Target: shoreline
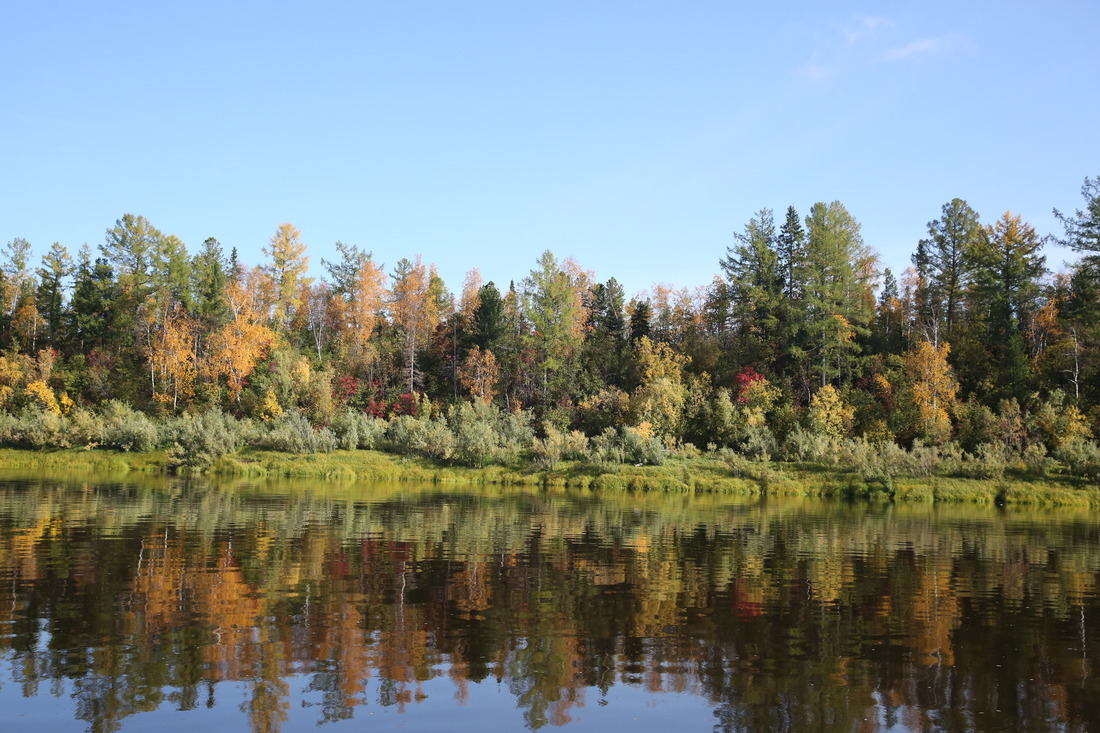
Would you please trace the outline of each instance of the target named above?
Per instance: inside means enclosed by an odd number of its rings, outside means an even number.
[[[549,470],[535,465],[471,467],[448,465],[428,459],[367,450],[337,451],[331,453],[295,454],[249,449],[221,457],[205,470],[184,469],[177,471],[164,451],[137,453],[102,450],[43,450],[0,449],[0,470],[36,472],[71,471],[111,474],[168,475],[255,478],[311,478],[329,481],[392,481],[449,484],[571,488],[599,491],[653,491],[758,496],[838,498],[858,501],[951,504],[1062,506],[1100,508],[1100,486],[1079,477],[1008,475],[1002,478],[982,479],[943,475],[870,477],[813,463],[751,463],[734,470],[722,459],[707,455],[670,458],[662,465],[597,464],[568,460]]]

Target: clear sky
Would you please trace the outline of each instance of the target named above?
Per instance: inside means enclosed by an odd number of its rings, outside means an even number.
[[[700,2],[502,1],[374,2],[11,2],[0,6],[0,240],[28,238],[39,256],[56,240],[75,252],[85,241],[96,248],[122,213],[139,213],[195,250],[211,235],[253,265],[280,222],[293,222],[308,243],[314,275],[338,239],[371,250],[386,267],[420,252],[456,291],[471,266],[502,285],[523,279],[544,249],[575,258],[602,280],[615,276],[631,294],[660,282],[692,287],[709,283],[726,248],[754,211],[768,206],[780,220],[789,204],[804,215],[815,201],[840,200],[863,225],[864,238],[896,272],[904,267],[928,223],[953,196],[966,199],[988,224],[1010,209],[1045,233],[1062,233],[1050,210],[1079,208],[1082,179],[1100,174],[1100,2]],[[1060,268],[1067,253],[1049,250],[1048,265]]]

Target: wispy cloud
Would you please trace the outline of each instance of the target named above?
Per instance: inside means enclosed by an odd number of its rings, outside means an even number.
[[[956,34],[950,34],[945,36],[919,39],[904,45],[889,49],[882,57],[888,61],[899,61],[914,60],[930,56],[950,54],[964,44],[962,39]]]
[[[881,16],[872,16],[860,14],[856,14],[851,21],[841,26],[838,31],[845,44],[851,46],[864,39],[872,36],[881,29],[892,27],[894,22],[889,19]]]
[[[851,65],[853,57],[863,57],[869,52],[865,45],[894,25],[892,20],[883,16],[860,14],[854,14],[842,22],[836,22],[829,25],[818,35],[811,54],[807,61],[794,70],[795,75],[804,81],[816,84],[832,79],[845,67]]]
[[[804,64],[795,69],[795,75],[807,82],[820,82],[825,80],[833,74],[833,69],[829,66],[821,62],[820,58],[816,54]]]

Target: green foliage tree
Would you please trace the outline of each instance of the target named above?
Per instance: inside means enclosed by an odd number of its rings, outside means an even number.
[[[972,308],[979,323],[985,346],[983,359],[967,365],[972,371],[969,380],[981,397],[991,401],[1011,398],[1022,399],[1031,390],[1031,373],[1026,346],[1025,336],[1040,293],[1039,279],[1045,272],[1045,257],[1039,254],[1042,240],[1031,225],[1023,221],[1020,216],[1007,212],[995,224],[988,226],[973,251],[973,278],[970,294]]]
[[[738,245],[726,249],[728,254],[719,262],[729,283],[728,292],[732,305],[732,316],[738,335],[742,362],[770,370],[774,361],[783,309],[784,280],[777,248],[776,232],[772,212],[763,208],[754,215],[746,225],[744,232],[735,235]]]
[[[550,375],[557,377],[583,341],[585,325],[588,319],[584,304],[588,283],[582,273],[568,261],[560,264],[553,253],[546,249],[540,257],[536,266],[524,281],[524,313],[531,326],[531,340],[536,352],[542,380],[542,399],[544,406],[551,398]]]
[[[1093,178],[1085,177],[1081,192],[1086,204],[1084,209],[1077,209],[1072,217],[1055,209],[1054,214],[1065,227],[1065,233],[1059,242],[1078,251],[1100,256],[1100,176]]]
[[[921,242],[927,258],[928,297],[932,331],[928,338],[937,343],[940,323],[945,326],[947,340],[952,338],[968,284],[973,257],[982,237],[982,230],[978,214],[963,199],[955,198],[943,205],[940,218],[928,223],[929,238]]]
[[[56,347],[60,345],[62,339],[66,313],[65,282],[74,272],[73,260],[67,250],[59,243],[55,242],[43,257],[41,266],[37,272],[39,280],[37,294],[38,307],[47,329],[46,336],[50,345]]]
[[[807,237],[804,335],[799,352],[803,354],[804,368],[807,373],[815,373],[818,384],[822,387],[834,380],[848,384],[856,375],[861,339],[869,335],[868,327],[874,312],[874,299],[871,287],[875,276],[876,256],[863,242],[859,224],[839,201],[830,204],[816,203],[806,219]]]

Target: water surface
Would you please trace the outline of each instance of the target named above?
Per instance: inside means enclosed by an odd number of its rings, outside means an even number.
[[[320,483],[274,484],[36,479],[0,481],[0,722],[50,730],[307,730],[504,731],[560,726],[571,731],[1100,731],[1100,687],[1094,674],[1100,631],[1100,526],[1089,512],[857,505],[816,501],[741,501],[724,497]]]

